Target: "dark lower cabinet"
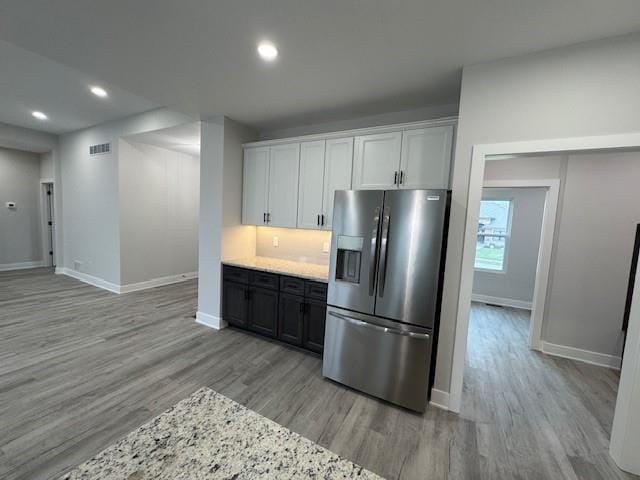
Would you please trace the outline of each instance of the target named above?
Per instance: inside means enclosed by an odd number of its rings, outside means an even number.
[[[258,333],[273,337],[277,337],[278,307],[278,292],[258,287],[249,287],[249,309],[248,328]]]
[[[303,346],[308,349],[322,354],[324,343],[325,326],[326,314],[326,303],[322,301],[314,299],[306,299],[306,303],[304,321]]]
[[[304,297],[289,294],[281,292],[279,296],[279,338],[284,341],[299,346],[303,345],[303,332],[304,312],[305,308]]]
[[[229,323],[236,326],[247,328],[248,324],[249,299],[248,286],[230,281],[223,281],[223,292],[224,290],[222,310],[224,319]]]
[[[291,277],[235,267],[225,266],[223,272],[222,313],[224,320],[234,326],[247,329],[319,353],[323,352],[326,308],[326,284]]]

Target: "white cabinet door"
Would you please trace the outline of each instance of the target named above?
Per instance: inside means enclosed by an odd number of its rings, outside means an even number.
[[[375,134],[355,137],[355,144],[353,184],[353,189],[390,189],[397,188],[395,180],[399,172],[402,132],[392,132],[383,134]]]
[[[331,230],[332,226],[332,221],[335,190],[346,190],[351,189],[351,184],[353,160],[353,150],[354,138],[350,138],[334,139],[326,141],[324,173],[324,184],[323,213],[322,229]]]
[[[300,169],[298,186],[299,190],[298,197],[298,209],[297,228],[317,229],[321,228],[320,221],[320,215],[322,214],[323,198],[323,185],[325,154],[325,140],[300,143]]]
[[[453,135],[453,126],[441,126],[404,131],[402,141],[401,176],[399,184],[400,188],[413,189],[448,188]]]
[[[242,224],[261,225],[265,224],[265,216],[268,209],[269,158],[269,147],[245,148],[244,155],[243,178],[243,191]]]
[[[300,148],[300,143],[280,145],[270,148],[269,173],[269,195],[267,221],[270,226],[295,228],[297,219],[298,183]]]

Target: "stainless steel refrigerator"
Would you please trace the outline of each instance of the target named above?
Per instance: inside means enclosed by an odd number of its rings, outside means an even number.
[[[339,191],[335,194],[323,368],[323,376],[415,411],[425,411],[432,374],[431,368],[439,320],[446,234],[451,193],[446,190],[398,190],[384,191],[362,190],[358,191]]]

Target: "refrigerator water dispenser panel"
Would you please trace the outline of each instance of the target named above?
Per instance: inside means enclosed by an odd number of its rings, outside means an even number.
[[[336,272],[335,276],[337,280],[358,284],[360,283],[360,276],[363,241],[363,237],[357,237],[340,235],[337,239]]]

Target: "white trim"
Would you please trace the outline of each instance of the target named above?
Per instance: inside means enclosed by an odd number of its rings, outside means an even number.
[[[46,266],[45,265],[44,261],[29,261],[27,262],[22,262],[6,264],[0,264],[0,271],[8,271],[25,269],[38,268]]]
[[[447,411],[449,410],[449,393],[439,390],[432,388],[431,392],[431,396],[429,404],[437,408]]]
[[[532,310],[532,302],[529,302],[520,300],[504,298],[497,297],[473,293],[472,296],[472,301],[501,306],[527,310]]]
[[[177,283],[196,278],[198,277],[198,271],[162,277],[160,277],[146,281],[136,283],[121,285],[119,288],[119,293],[126,293],[172,284]]]
[[[623,134],[526,141],[495,144],[475,145],[472,150],[472,155],[467,197],[465,228],[462,257],[462,265],[459,288],[454,347],[450,387],[450,411],[459,412],[461,407],[464,371],[473,280],[475,252],[475,238],[483,184],[485,157],[491,155],[578,152],[630,148],[640,148],[640,133]]]
[[[54,270],[56,274],[63,274],[71,277],[93,286],[107,290],[114,293],[121,294],[177,283],[198,277],[198,272],[192,272],[164,277],[160,277],[147,281],[124,285],[118,285],[88,274],[76,271],[70,268],[58,267]]]
[[[196,316],[196,323],[200,324],[213,329],[218,330],[225,328],[228,325],[226,321],[223,320],[219,317],[212,315],[199,311],[197,311]]]
[[[62,274],[76,279],[93,286],[107,290],[113,293],[119,293],[120,286],[97,277],[73,270],[73,269],[62,267],[56,267],[55,272],[57,274]]]
[[[620,370],[622,360],[621,357],[596,352],[563,345],[554,344],[549,342],[543,341],[542,344],[542,352],[546,354],[569,359],[618,370]]]
[[[317,134],[314,134],[292,137],[243,143],[243,148],[252,147],[272,146],[282,144],[339,138],[373,134],[387,133],[397,131],[439,126],[450,125],[456,126],[458,120],[458,116],[451,116],[437,119],[388,125],[355,129]]]

